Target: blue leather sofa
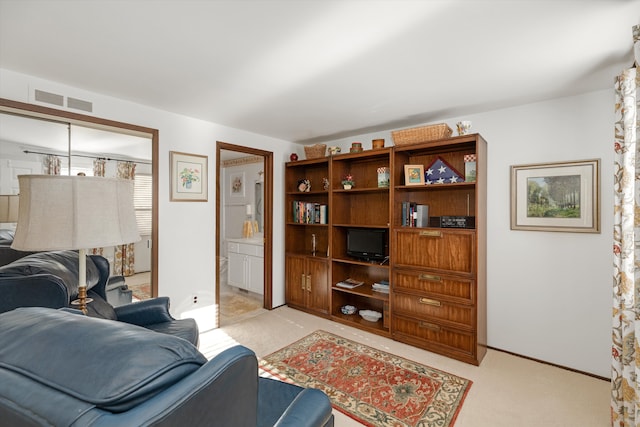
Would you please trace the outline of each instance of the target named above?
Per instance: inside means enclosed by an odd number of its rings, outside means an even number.
[[[33,306],[54,308],[75,307],[70,304],[78,296],[78,253],[74,251],[37,252],[0,267],[0,313],[19,307]],[[87,305],[88,316],[119,321],[137,325],[159,332],[179,336],[197,346],[199,338],[198,327],[194,319],[174,319],[169,312],[169,298],[161,297],[115,307],[108,303],[105,290],[109,279],[109,264],[105,257],[90,254],[87,258],[87,282],[88,296],[94,300]]]
[[[234,346],[208,361],[190,342],[171,335],[154,333],[134,325],[93,318],[61,310],[37,307],[24,307],[0,314],[0,423],[13,427],[34,426],[191,426],[254,427],[258,426],[333,427],[333,416],[329,400],[323,392],[258,377],[257,359],[253,352],[243,346]]]

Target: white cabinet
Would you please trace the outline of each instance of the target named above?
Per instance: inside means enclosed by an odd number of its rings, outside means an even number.
[[[243,289],[259,294],[263,294],[264,282],[264,249],[261,241],[253,239],[229,239],[227,242],[228,264],[228,284]]]

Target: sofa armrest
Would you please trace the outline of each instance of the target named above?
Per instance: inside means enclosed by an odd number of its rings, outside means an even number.
[[[4,277],[0,277],[0,313],[12,310],[18,307],[28,307],[33,306],[53,308],[55,309],[68,306],[69,302],[69,297],[67,288],[63,281],[58,277],[50,274],[36,274],[38,275]]]
[[[170,315],[169,308],[169,297],[158,297],[120,306],[114,308],[118,320],[124,322],[141,326],[176,320]]]
[[[297,396],[274,425],[274,427],[297,427],[301,426],[312,427],[328,427],[333,426],[333,417],[331,404],[326,394],[319,390],[315,389],[305,389]]]
[[[257,399],[258,391],[257,360],[254,352],[242,346],[236,346],[223,351],[197,370],[131,410],[120,414],[105,413],[97,419],[92,420],[97,426],[110,427],[149,425],[164,427],[179,426],[216,426],[255,427],[257,416]],[[75,423],[82,425],[83,419],[79,418]],[[96,414],[89,413],[87,419],[91,416]]]

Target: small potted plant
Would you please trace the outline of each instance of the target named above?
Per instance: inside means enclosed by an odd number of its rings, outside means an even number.
[[[344,177],[342,181],[343,188],[346,189],[350,189],[352,188],[354,184],[353,177],[350,173],[347,173]]]

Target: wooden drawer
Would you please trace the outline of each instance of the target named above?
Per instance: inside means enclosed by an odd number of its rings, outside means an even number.
[[[473,330],[475,326],[475,309],[471,306],[458,305],[436,299],[415,295],[398,293],[394,292],[392,299],[393,312],[412,317],[418,317],[424,319],[435,319],[452,327],[456,327],[469,330]]]
[[[441,270],[459,273],[471,274],[476,271],[475,256],[475,230],[461,230],[433,228],[429,229],[395,229],[394,260],[395,265],[402,265]]]
[[[394,291],[403,292],[421,292],[436,296],[443,296],[450,300],[462,303],[473,303],[475,299],[475,281],[468,279],[453,277],[444,275],[427,273],[411,270],[402,270],[396,269],[394,273],[392,282]]]
[[[399,315],[393,315],[392,328],[393,338],[434,351],[442,351],[443,349],[455,352],[461,352],[468,355],[475,355],[476,347],[476,341],[473,333],[461,331],[444,327],[438,324],[416,319],[406,317]]]

